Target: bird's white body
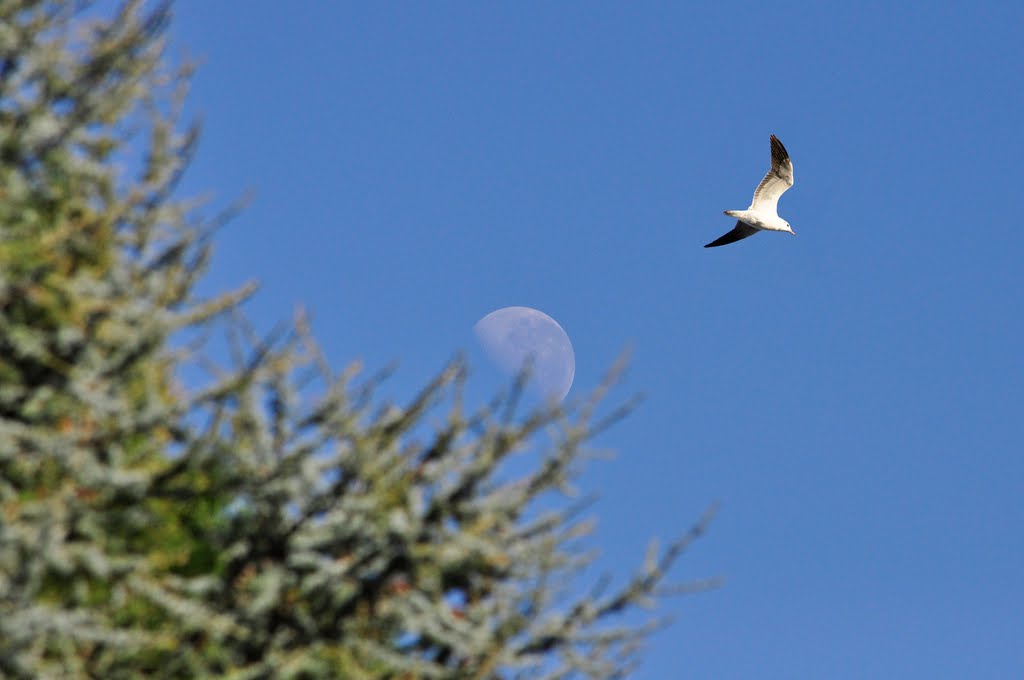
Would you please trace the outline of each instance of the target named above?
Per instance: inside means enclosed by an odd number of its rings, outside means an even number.
[[[759,230],[784,231],[784,232],[793,233],[791,226],[786,221],[779,217],[774,210],[770,212],[756,209],[752,207],[745,210],[733,210],[725,211],[725,214],[735,218],[742,222]]]
[[[755,191],[750,206],[745,210],[728,210],[724,213],[738,220],[734,229],[704,247],[715,247],[736,242],[764,230],[794,233],[789,223],[778,216],[777,208],[779,197],[794,184],[793,165],[785,148],[775,136],[770,135],[771,155],[771,167]]]

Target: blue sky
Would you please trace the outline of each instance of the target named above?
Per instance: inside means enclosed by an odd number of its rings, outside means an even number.
[[[313,312],[315,332],[339,367],[358,357],[372,370],[400,361],[387,393],[410,396],[460,348],[473,350],[472,324],[498,306],[529,305],[557,318],[576,346],[576,395],[592,388],[622,349],[631,345],[634,359],[618,398],[642,391],[648,398],[636,413],[600,440],[619,455],[586,471],[584,486],[599,493],[601,564],[624,574],[636,564],[649,536],[672,537],[717,498],[724,506],[711,531],[678,566],[677,579],[723,574],[724,589],[668,603],[678,623],[654,638],[638,678],[1011,678],[1024,673],[1024,467],[1019,420],[1022,401],[1021,202],[1024,105],[1021,3],[504,3],[245,3],[180,1],[174,47],[202,58],[190,105],[205,123],[205,138],[185,188],[227,200],[253,187],[255,203],[221,234],[207,289],[219,290],[255,276],[264,286],[248,310],[263,327],[289,317],[298,302]],[[779,135],[794,161],[796,183],[779,204],[798,236],[768,233],[713,251],[700,247],[733,226],[722,210],[744,208],[769,162],[768,134]],[[480,394],[496,377],[475,363]]]

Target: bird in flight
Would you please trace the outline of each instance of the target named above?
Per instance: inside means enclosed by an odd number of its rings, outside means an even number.
[[[781,231],[794,234],[790,224],[778,216],[777,210],[778,200],[794,183],[793,166],[786,149],[773,133],[770,137],[771,155],[771,167],[755,191],[750,206],[745,210],[725,210],[725,214],[738,219],[734,228],[716,240],[704,246],[706,248],[715,247],[729,244],[751,236],[761,230]]]

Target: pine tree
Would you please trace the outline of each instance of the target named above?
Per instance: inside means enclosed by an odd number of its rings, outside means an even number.
[[[591,526],[564,497],[593,436],[608,423],[594,419],[599,394],[572,414],[554,406],[519,413],[516,387],[487,406],[469,410],[461,400],[465,366],[456,361],[405,406],[382,404],[372,395],[376,379],[358,381],[352,368],[338,374],[326,363],[302,316],[280,332],[260,338],[238,311],[253,286],[208,299],[199,299],[194,288],[208,261],[211,235],[224,216],[206,218],[202,207],[174,197],[198,135],[180,116],[190,68],[169,66],[163,52],[170,7],[130,1],[108,16],[72,0],[0,0],[0,678],[504,678],[621,677],[637,661],[637,647],[654,625],[617,626],[615,617],[659,595],[669,566],[705,528],[707,517],[664,551],[652,550],[636,574],[618,587],[573,597],[574,575],[591,560],[583,541]],[[232,358],[199,387],[181,385],[183,367],[209,361],[201,339],[220,329],[231,339]],[[535,467],[516,478],[503,473],[505,461],[536,443],[545,434]]]

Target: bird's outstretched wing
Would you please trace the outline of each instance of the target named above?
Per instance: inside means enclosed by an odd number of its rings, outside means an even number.
[[[782,194],[794,184],[793,166],[785,147],[773,133],[770,137],[771,153],[771,167],[755,191],[753,197],[750,209],[772,213],[777,215],[777,207],[778,201]]]
[[[759,230],[740,221],[737,221],[736,225],[733,229],[716,240],[704,246],[706,248],[715,247],[730,244],[748,237],[756,233]]]

